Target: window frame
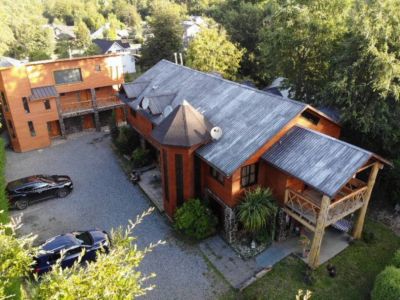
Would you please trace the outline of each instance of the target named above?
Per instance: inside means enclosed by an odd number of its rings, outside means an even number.
[[[22,97],[22,101],[25,112],[25,113],[29,114],[30,113],[30,109],[28,101],[28,98],[26,97]]]
[[[7,98],[4,91],[0,91],[0,95],[4,109],[5,112],[9,112],[9,108]]]
[[[253,163],[255,164],[250,164],[242,167],[240,171],[240,182],[241,188],[245,188],[257,184],[258,176],[258,163]],[[244,184],[244,180],[247,180],[246,184],[245,182]],[[254,176],[253,179],[250,177]]]
[[[35,137],[36,135],[36,133],[34,125],[32,121],[28,121],[27,124],[28,122],[28,127],[31,137]]]
[[[43,103],[44,103],[45,110],[51,110],[51,104],[49,99],[45,99]]]
[[[72,84],[79,83],[83,82],[83,78],[81,68],[72,68],[68,69],[64,69],[58,70],[53,71],[53,75],[55,84],[57,85]],[[59,73],[65,72],[63,73],[70,71],[74,71],[77,70],[79,71],[79,75],[80,79],[79,80],[64,82],[57,82],[58,76],[57,78],[56,74],[61,74]]]
[[[210,175],[211,177],[222,185],[224,185],[224,175],[215,168],[211,166],[210,167]]]

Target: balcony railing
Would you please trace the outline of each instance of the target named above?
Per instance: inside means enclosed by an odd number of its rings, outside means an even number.
[[[93,105],[92,100],[84,100],[86,101],[66,102],[61,101],[61,109],[63,114],[70,114],[82,112],[94,109]],[[111,97],[96,98],[97,107],[100,108],[104,108],[111,107],[124,104],[115,96],[109,96]]]
[[[97,106],[98,107],[100,108],[114,106],[118,105],[122,105],[124,103],[120,101],[118,97],[114,96],[109,96],[111,97],[100,98],[96,98]]]
[[[358,180],[357,185],[351,184],[344,187],[339,194],[342,195],[331,200],[331,204],[329,206],[326,226],[330,225],[359,209],[364,203],[367,192],[367,187],[363,182]],[[298,218],[308,223],[311,228],[315,227],[321,207],[322,195],[318,198],[318,193],[306,192],[301,193],[289,188],[286,190],[285,203],[286,209],[287,209]]]

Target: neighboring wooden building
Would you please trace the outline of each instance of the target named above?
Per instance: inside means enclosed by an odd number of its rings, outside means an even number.
[[[107,124],[112,111],[116,109],[119,122],[124,120],[123,103],[115,96],[120,86],[124,82],[122,70],[121,56],[112,55],[100,55],[98,56],[34,62],[4,68],[0,68],[0,91],[3,115],[13,149],[18,152],[22,152],[49,146],[52,138],[74,132],[90,128],[95,128],[99,129]]]
[[[158,150],[163,186],[164,207],[168,216],[172,219],[177,207],[190,198],[197,197],[208,200],[222,223],[227,241],[235,239],[236,221],[235,208],[241,201],[245,190],[259,185],[272,188],[274,194],[286,214],[315,233],[309,260],[310,267],[318,266],[319,250],[326,227],[354,212],[359,211],[354,233],[354,238],[360,238],[367,206],[378,171],[388,162],[372,153],[339,140],[341,127],[338,123],[309,105],[223,79],[218,76],[197,71],[163,60],[133,82],[122,85],[120,97],[130,107],[127,119],[133,128],[141,134],[148,144]]]

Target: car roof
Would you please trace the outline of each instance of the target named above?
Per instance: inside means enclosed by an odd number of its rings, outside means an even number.
[[[49,176],[41,175],[33,175],[31,176],[30,176],[22,178],[9,182],[7,185],[8,190],[13,190],[27,186],[31,185],[35,183],[40,183],[44,181],[41,179],[45,179],[49,180],[48,177]]]
[[[52,238],[48,240],[41,246],[41,250],[45,251],[46,252],[59,252],[59,251],[77,247],[81,245],[81,243],[73,234],[69,233],[61,235]]]

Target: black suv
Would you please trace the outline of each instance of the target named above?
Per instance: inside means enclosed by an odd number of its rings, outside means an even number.
[[[42,175],[34,175],[9,182],[7,186],[7,192],[10,206],[22,210],[32,203],[56,197],[63,198],[67,196],[73,189],[73,184],[69,176],[63,175],[54,175],[50,176]]]

